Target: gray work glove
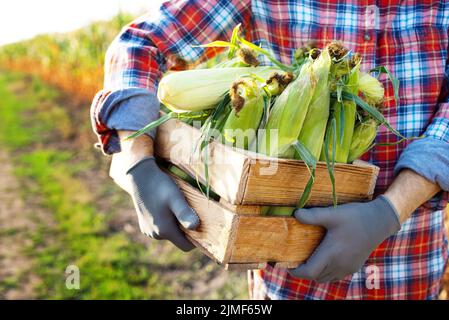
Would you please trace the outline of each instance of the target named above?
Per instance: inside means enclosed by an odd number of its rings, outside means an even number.
[[[158,240],[166,239],[170,241],[179,248],[184,251],[189,251],[195,247],[188,241],[183,233],[179,228],[178,223],[187,229],[193,230],[197,228],[200,222],[196,213],[190,208],[178,187],[170,177],[159,169],[153,157],[146,157],[135,164],[127,171],[126,175],[130,179],[131,189],[131,194],[137,213],[145,218],[150,223],[146,223],[146,230],[142,230],[146,235]]]
[[[377,199],[366,203],[353,203],[324,208],[299,209],[295,211],[294,215],[301,223],[321,226],[327,229],[325,237],[309,259],[305,263],[294,269],[289,270],[290,274],[295,277],[323,282],[340,280],[347,276],[360,270],[363,265],[377,246],[384,240],[397,232],[400,228],[399,218],[395,209],[388,199],[380,195]]]

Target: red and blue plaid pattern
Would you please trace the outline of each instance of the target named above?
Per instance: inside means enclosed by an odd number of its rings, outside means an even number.
[[[295,278],[289,275],[285,269],[274,269],[269,267],[264,270],[258,270],[250,271],[250,294],[253,299],[324,299],[328,300],[343,299],[433,299],[438,297],[441,278],[444,272],[448,255],[448,246],[443,224],[444,212],[440,211],[431,213],[427,209],[423,208],[416,212],[402,227],[398,233],[384,241],[371,255],[362,270],[338,282],[320,284],[315,282]],[[379,283],[375,286],[371,278],[374,274],[371,268],[375,266]]]
[[[229,38],[235,25],[241,22],[247,38],[269,50],[282,62],[290,63],[295,49],[313,39],[321,47],[333,40],[343,41],[344,45],[363,56],[362,71],[384,64],[400,81],[399,104],[394,101],[392,84],[384,79],[387,97],[383,113],[390,123],[406,137],[424,135],[449,143],[449,110],[448,85],[445,76],[448,52],[449,3],[445,1],[415,0],[366,0],[332,1],[292,0],[279,1],[271,0],[200,0],[177,0],[163,3],[159,11],[149,13],[126,27],[108,50],[104,91],[99,93],[93,105],[94,120],[103,143],[107,144],[110,133],[100,116],[101,102],[111,91],[127,88],[146,88],[154,93],[162,73],[168,70],[187,68],[216,54],[217,50],[190,46]],[[372,255],[367,265],[374,264],[381,269],[381,288],[377,290],[366,290],[363,271],[343,281],[322,285],[313,282],[291,278],[284,270],[267,269],[253,273],[254,287],[253,297],[268,296],[273,299],[404,298],[431,298],[436,296],[440,280],[447,258],[447,247],[443,224],[443,211],[448,199],[448,193],[441,193],[438,197],[421,207],[403,226],[398,234],[386,240]],[[382,193],[393,181],[395,164],[408,142],[391,146],[377,146],[363,157],[381,168],[376,191]],[[375,140],[381,143],[397,141],[395,135],[382,128]]]

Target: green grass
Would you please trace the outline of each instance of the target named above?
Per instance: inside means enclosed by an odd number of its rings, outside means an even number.
[[[115,299],[224,298],[246,298],[246,283],[244,274],[228,273],[228,281],[196,295],[192,292],[197,284],[201,288],[207,287],[210,281],[220,274],[221,267],[217,266],[197,250],[186,255],[167,242],[144,239],[137,240],[136,232],[129,234],[123,231],[122,211],[130,209],[131,204],[127,195],[116,186],[105,175],[98,174],[99,183],[93,183],[98,171],[107,172],[107,162],[92,146],[92,141],[77,142],[81,136],[92,136],[87,116],[88,108],[77,108],[73,105],[66,105],[67,97],[37,79],[9,73],[0,74],[0,118],[2,122],[0,129],[0,148],[7,149],[11,155],[16,175],[21,183],[21,194],[27,204],[43,208],[50,216],[52,223],[47,222],[36,214],[33,219],[37,227],[22,235],[32,240],[25,252],[34,262],[33,270],[41,280],[36,293],[37,298],[54,299]],[[68,265],[77,265],[80,270],[80,290],[68,290],[65,285],[65,270]],[[0,285],[0,294],[17,283],[21,279],[10,279]],[[14,230],[5,230],[0,237],[7,237],[14,234]],[[136,219],[132,226],[138,228]]]
[[[28,189],[29,197],[39,196],[44,206],[52,211],[56,226],[53,230],[41,225],[31,237],[33,244],[27,252],[36,258],[36,271],[43,280],[38,296],[44,298],[63,299],[67,298],[86,299],[127,299],[131,298],[140,299],[163,298],[170,297],[169,288],[159,284],[158,274],[151,274],[145,261],[146,251],[144,247],[134,243],[121,233],[107,233],[108,224],[104,215],[99,214],[92,204],[92,198],[86,186],[76,176],[81,167],[70,165],[74,156],[73,152],[44,148],[46,142],[41,140],[50,134],[62,134],[57,128],[61,121],[69,118],[60,107],[43,104],[48,112],[44,113],[32,109],[40,102],[52,102],[57,95],[55,91],[50,89],[35,79],[30,90],[33,94],[18,99],[12,92],[14,84],[20,84],[16,75],[1,75],[0,80],[0,116],[2,123],[0,130],[0,144],[13,152],[18,175],[31,179],[35,183]],[[64,273],[66,266],[71,264],[77,265],[80,269],[80,290],[68,290],[65,286]],[[10,280],[2,284],[10,287]],[[46,239],[51,239],[50,243],[46,243]]]

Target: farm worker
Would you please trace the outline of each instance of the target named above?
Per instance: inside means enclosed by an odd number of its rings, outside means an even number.
[[[129,193],[134,201],[142,232],[156,239],[168,239],[184,251],[194,248],[178,228],[177,222],[192,230],[199,225],[198,218],[169,177],[158,168],[153,157],[154,131],[135,140],[121,141],[125,137],[158,117],[159,102],[155,96],[159,79],[165,71],[187,68],[214,55],[214,50],[192,46],[230,37],[233,28],[240,22],[247,38],[269,50],[283,63],[291,62],[295,49],[314,39],[320,48],[335,39],[364,57],[362,71],[378,65],[386,65],[400,80],[399,104],[394,103],[392,86],[386,82],[385,116],[405,137],[424,135],[422,139],[386,146],[377,146],[363,157],[381,168],[376,187],[376,197],[372,202],[340,205],[336,208],[314,208],[295,211],[295,217],[303,223],[324,226],[327,230],[324,240],[305,264],[290,270],[269,267],[249,272],[251,298],[288,299],[432,299],[438,296],[441,280],[448,258],[448,246],[443,224],[449,189],[449,92],[448,78],[449,2],[428,1],[424,3],[387,1],[322,1],[287,0],[283,1],[243,0],[176,0],[163,3],[159,9],[141,17],[123,29],[107,51],[104,89],[95,96],[92,107],[92,121],[104,153],[113,155],[113,163],[125,168]],[[395,137],[386,130],[380,130],[376,142],[395,142]]]

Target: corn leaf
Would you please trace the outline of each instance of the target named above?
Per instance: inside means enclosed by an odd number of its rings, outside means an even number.
[[[340,147],[344,146],[343,145],[344,136],[345,128],[345,113],[343,109],[344,108],[344,104],[341,102],[340,104],[339,102],[340,113],[339,118],[340,122],[339,135],[340,135],[339,142]]]
[[[407,141],[413,140],[417,140],[421,139],[425,137],[426,136],[422,135],[417,137],[403,138],[397,141],[389,143],[377,143],[374,145],[379,146],[392,146],[397,145],[403,142],[409,140]]]
[[[230,59],[234,58],[237,47],[238,35],[241,24],[239,23],[233,30],[231,37],[230,43],[234,45],[235,46],[230,46],[228,54],[228,59]]]
[[[223,97],[220,102],[211,115],[207,120],[201,129],[201,135],[197,144],[194,150],[198,150],[198,144],[200,155],[203,151],[204,159],[204,171],[205,179],[206,195],[209,199],[210,189],[209,177],[208,152],[208,146],[214,137],[213,135],[215,132],[219,132],[219,128],[223,125],[227,117],[226,107],[229,107],[230,99],[229,92],[227,92]]]
[[[219,41],[214,41],[207,44],[199,45],[193,45],[193,47],[204,47],[206,48],[211,47],[215,47],[232,48],[236,49],[239,47],[235,44],[230,42],[217,40]]]
[[[338,82],[337,85],[336,92],[337,96],[337,100],[338,102],[342,102],[342,93],[345,86],[345,85],[340,82]]]
[[[310,177],[306,185],[304,190],[298,203],[298,206],[299,208],[303,208],[309,199],[314,182],[315,177],[315,173],[316,169],[313,169]]]
[[[310,152],[302,143],[297,140],[291,145],[295,148],[301,159],[302,160],[309,166],[313,168],[315,168],[317,163],[317,161],[315,158]]]
[[[128,140],[138,137],[144,134],[150,130],[157,127],[162,124],[173,118],[176,118],[177,116],[173,111],[162,116],[158,119],[150,123],[141,129],[137,131],[133,134],[124,139],[125,141]]]
[[[292,145],[300,157],[306,165],[310,173],[310,177],[306,185],[304,190],[298,203],[298,207],[301,208],[305,205],[309,198],[315,179],[316,166],[317,162],[315,158],[305,146],[299,141],[295,141]],[[312,167],[312,170],[309,168]]]
[[[342,97],[347,100],[352,100],[372,117],[381,124],[385,125],[390,131],[396,135],[401,138],[406,139],[403,135],[393,128],[385,118],[376,108],[371,106],[358,96],[348,92],[342,92]]]
[[[333,206],[337,206],[337,199],[335,187],[335,181],[334,172],[335,158],[336,136],[336,121],[335,117],[332,117],[328,126],[324,142],[324,153],[326,164],[330,179],[332,187]],[[332,162],[329,157],[330,137],[333,134],[332,149]]]
[[[209,198],[210,191],[209,176],[209,172],[208,159],[209,161],[208,154],[208,149],[209,143],[205,145],[203,150],[204,154],[204,164],[205,162],[204,170],[206,185],[206,196],[208,200]]]
[[[266,123],[267,123],[270,112],[271,101],[271,97],[265,96],[264,97],[264,112],[261,123],[259,127],[260,128],[262,129],[265,128]]]

